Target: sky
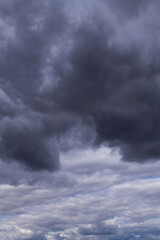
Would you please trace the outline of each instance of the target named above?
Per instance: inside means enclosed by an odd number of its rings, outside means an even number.
[[[160,67],[160,0],[32,0],[0,0],[0,7],[0,185],[0,239],[7,240],[160,240],[160,171]]]

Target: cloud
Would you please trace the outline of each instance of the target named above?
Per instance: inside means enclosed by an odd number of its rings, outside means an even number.
[[[32,110],[34,107],[36,99],[41,98],[38,94],[39,89],[42,78],[42,73],[47,56],[50,46],[50,42],[60,33],[65,25],[64,19],[58,6],[55,2],[49,2],[37,1],[21,2],[15,1],[11,4],[2,2],[1,11],[2,13],[1,20],[4,26],[4,38],[7,37],[5,45],[1,44],[2,50],[2,54],[0,59],[1,79],[1,88],[2,88],[0,101],[2,105],[1,112],[1,118],[3,118],[1,126],[1,158],[4,160],[9,161],[13,160],[21,163],[27,168],[34,170],[48,169],[53,170],[58,167],[58,150],[55,143],[55,140],[50,140],[49,136],[46,136],[47,132],[45,125],[40,123],[42,118],[46,118],[45,113],[41,116],[36,114],[36,110]],[[56,10],[53,17],[49,9],[53,9]],[[43,100],[39,104],[43,107]],[[52,142],[52,148],[50,145],[50,141]],[[9,29],[12,28],[12,33]],[[47,6],[49,3],[49,8]]]
[[[114,234],[118,231],[117,230],[116,226],[110,225],[108,225],[104,222],[99,223],[93,224],[82,226],[79,227],[79,230],[78,230],[81,235],[109,235]]]
[[[28,237],[29,237],[33,234],[32,233],[29,229],[18,228],[20,227],[14,226],[9,226],[5,225],[7,226],[2,226],[0,229],[0,235],[2,239],[7,240],[7,239],[14,240],[23,239],[25,240],[27,236]]]
[[[33,238],[25,239],[26,240],[46,240],[48,239],[44,236],[40,235],[36,235],[36,236],[31,237]],[[17,240],[18,240],[18,239],[17,238]]]
[[[0,45],[2,51],[0,61],[1,77],[0,75],[1,95],[0,101],[3,105],[0,112],[3,119],[2,135],[3,156],[0,157],[4,160],[12,160],[20,162],[27,168],[34,170],[52,169],[56,171],[58,164],[58,149],[63,150],[75,146],[78,141],[80,147],[89,144],[98,144],[105,142],[111,147],[117,147],[121,149],[122,158],[128,161],[136,161],[141,162],[147,160],[159,159],[159,130],[158,126],[159,118],[159,74],[158,65],[159,34],[157,30],[159,2],[155,1],[154,3],[146,2],[132,2],[121,1],[121,9],[117,3],[100,1],[99,3],[94,1],[74,3],[68,0],[62,3],[55,1],[40,1],[17,2],[1,2],[1,22],[2,34]],[[28,122],[27,130],[21,122],[20,126],[15,126],[15,121],[19,122],[19,118],[23,119]],[[49,139],[53,139],[53,152],[48,145]],[[76,132],[78,126],[79,132],[84,137],[79,138]],[[153,34],[149,34],[152,30]]]
[[[160,155],[159,100],[160,89],[159,84],[159,1],[132,1],[120,0],[116,2],[99,0],[62,1],[50,0],[20,0],[1,0],[0,5],[0,89],[0,189],[1,195],[0,224],[0,239],[66,239],[89,240],[92,235],[93,240],[136,239],[159,239],[159,214],[159,159]]]
[[[42,133],[40,129],[36,126],[34,122],[32,123],[27,123],[22,119],[16,119],[16,121],[11,120],[5,121],[2,130],[2,143],[1,148],[2,158],[8,160],[16,160],[21,163],[29,167],[34,170],[45,169],[55,169],[58,165],[58,155],[56,147],[56,144],[54,148],[54,141],[52,141],[52,151],[49,142]]]
[[[21,239],[22,231],[30,235],[23,234],[23,238],[32,238],[34,236],[45,236],[51,240],[58,236],[65,239],[74,239],[76,238],[88,240],[91,235],[86,234],[93,234],[93,239],[104,239],[106,235],[97,235],[101,233],[106,234],[109,239],[130,239],[132,233],[143,235],[150,240],[149,234],[157,235],[159,227],[159,196],[158,191],[160,183],[158,178],[143,179],[151,174],[158,175],[159,162],[145,164],[139,169],[139,164],[135,163],[121,162],[117,154],[113,155],[109,149],[103,148],[97,150],[86,150],[85,154],[83,150],[75,151],[75,149],[67,153],[67,156],[65,152],[62,161],[63,169],[55,173],[39,172],[22,172],[23,179],[18,171],[14,174],[22,180],[18,185],[0,184],[1,200],[1,206],[0,217],[1,223],[0,230],[0,238],[9,237],[10,231],[14,234],[14,238]],[[88,169],[88,165],[93,165],[93,170],[87,174]],[[28,185],[30,178],[35,178],[32,184]],[[101,167],[96,168],[98,161]],[[109,157],[106,159],[107,153]],[[81,171],[77,171],[80,167]],[[71,169],[72,162],[74,163]]]
[[[69,60],[72,67],[67,76],[63,75],[55,97],[62,108],[84,119],[88,117],[95,127],[97,135],[97,141],[101,142],[105,141],[109,143],[111,147],[116,146],[120,147],[124,159],[128,161],[144,161],[150,159],[159,159],[159,143],[158,138],[159,134],[158,123],[159,115],[158,111],[159,105],[159,84],[157,81],[158,74],[157,70],[157,62],[156,53],[152,52],[152,60],[146,59],[150,56],[144,56],[144,51],[149,52],[151,46],[147,45],[145,50],[142,44],[143,39],[129,30],[126,22],[124,26],[126,35],[128,31],[129,40],[127,36],[122,40],[127,41],[128,46],[123,46],[118,38],[122,36],[119,30],[122,26],[117,23],[115,25],[108,22],[112,19],[104,19],[97,14],[91,19],[94,23],[94,27],[88,23],[85,26],[81,25],[75,34],[73,47],[70,53]],[[137,29],[144,31],[146,21],[141,22],[141,11],[138,20],[131,20],[131,24],[133,31]],[[148,15],[150,10],[149,6],[145,11],[149,20],[151,25],[154,20],[150,19]],[[154,45],[153,40],[147,44]],[[158,47],[158,43],[153,47]],[[156,37],[159,34],[155,32]],[[106,27],[103,26],[106,22]]]

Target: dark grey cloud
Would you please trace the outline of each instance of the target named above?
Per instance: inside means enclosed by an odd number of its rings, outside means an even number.
[[[159,98],[159,46],[158,13],[159,5],[158,1],[151,2],[147,1],[122,1],[114,3],[110,1],[94,1],[74,3],[70,1],[15,1],[1,1],[1,24],[2,34],[0,44],[1,55],[0,60],[0,84],[1,88],[0,97],[1,106],[0,113],[3,120],[1,125],[1,159],[9,161],[13,160],[20,162],[26,167],[34,170],[55,169],[59,166],[58,149],[65,150],[77,144],[83,146],[89,144],[100,144],[105,141],[111,147],[120,147],[123,158],[128,161],[143,161],[151,159],[160,159],[160,147],[159,137],[160,133],[159,124],[160,117],[159,110],[160,105]],[[19,118],[24,119],[27,124],[20,123]],[[77,126],[81,135],[81,138],[77,134]],[[151,18],[151,13],[155,14]]]
[[[10,161],[15,159],[19,162],[23,164],[27,164],[27,166],[34,170],[39,169],[46,169],[51,170],[58,167],[58,154],[56,146],[54,148],[54,143],[52,140],[52,145],[51,147],[49,141],[41,132],[41,128],[39,129],[35,123],[27,124],[24,123],[23,119],[21,120],[16,119],[16,121],[5,121],[2,131],[2,136],[1,153],[2,158]]]
[[[36,0],[2,0],[0,4],[0,115],[0,188],[1,195],[0,202],[1,208],[0,213],[0,239],[70,239],[89,240],[92,235],[93,240],[113,239],[159,239],[159,168],[160,146],[159,109],[160,105],[159,58],[160,41],[159,24],[159,1],[128,1],[124,0],[114,1],[82,0],[78,1]],[[153,163],[145,160],[158,160]]]
[[[105,19],[98,14],[93,16],[92,20],[94,24],[92,26],[88,23],[79,27],[74,34],[74,43],[68,59],[72,67],[68,74],[64,73],[61,77],[61,81],[55,94],[54,99],[57,101],[61,108],[84,119],[88,118],[95,127],[97,135],[97,142],[101,142],[105,141],[109,143],[111,147],[116,146],[120,147],[124,159],[128,161],[144,161],[150,159],[159,159],[160,155],[159,146],[159,129],[158,124],[160,116],[159,111],[160,104],[159,97],[159,74],[157,52],[159,52],[158,43],[152,42],[151,43],[153,49],[152,56],[145,56],[143,51],[150,51],[144,48],[136,33],[132,32],[136,41],[128,41],[129,47],[121,46],[121,44],[113,41],[117,38],[116,27],[110,23],[111,19]],[[150,8],[150,4],[147,9],[144,6],[139,13],[139,19],[144,12],[147,14]],[[146,21],[141,26],[141,30],[145,33]],[[155,7],[152,3],[151,8],[159,8],[159,4],[155,3]],[[158,37],[158,33],[153,29],[154,38]],[[138,21],[134,20],[133,25],[138,28]],[[151,31],[150,25],[146,30]],[[149,21],[154,22],[154,17]],[[121,24],[119,27],[124,28]],[[135,4],[138,8],[138,3]]]
[[[63,132],[68,121],[62,126],[62,120],[55,114],[51,121],[49,116],[42,115],[36,116],[37,107],[41,113],[45,108],[45,104],[39,93],[40,85],[42,81],[43,69],[46,63],[48,54],[51,45],[61,33],[65,27],[65,14],[62,14],[63,10],[59,6],[56,1],[29,1],[19,1],[7,2],[2,1],[1,6],[1,20],[4,26],[3,37],[6,43],[1,45],[0,71],[1,85],[2,90],[1,95],[1,118],[3,118],[1,126],[1,158],[7,161],[16,160],[28,168],[35,170],[47,169],[52,170],[58,168],[58,150],[54,140],[50,140],[51,136],[49,126],[52,123],[57,132],[60,127]]]

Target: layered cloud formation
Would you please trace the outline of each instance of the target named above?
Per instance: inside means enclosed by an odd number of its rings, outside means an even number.
[[[0,187],[2,194],[1,228],[0,233],[2,239],[91,239],[136,239],[140,238],[151,239],[158,239],[159,231],[157,227],[159,222],[158,213],[158,192],[159,183],[158,172],[160,153],[160,130],[159,126],[160,116],[160,84],[159,63],[160,47],[159,16],[160,4],[158,0],[151,1],[147,0],[119,0],[115,1],[109,0],[64,0],[1,0],[0,5],[0,117]]]
[[[140,166],[138,163],[121,162],[118,152],[113,152],[105,147],[101,147],[99,150],[73,150],[61,155],[61,163],[64,168],[53,174],[50,172],[40,172],[34,173],[34,180],[33,182],[31,173],[19,169],[14,175],[10,174],[7,178],[14,178],[14,182],[19,179],[24,182],[16,186],[7,183],[0,185],[1,198],[0,202],[1,204],[0,219],[1,223],[0,230],[0,237],[5,240],[8,239],[15,240],[25,239],[30,240],[41,239],[54,240],[65,239],[69,240],[74,239],[84,240],[93,239],[98,240],[109,239],[127,239],[159,239],[160,232],[159,227],[160,222],[159,215],[160,211],[159,204],[159,189],[160,185],[159,170],[159,162],[144,164]],[[3,166],[2,174],[7,175],[6,170],[8,166]],[[29,180],[29,185],[26,181]]]

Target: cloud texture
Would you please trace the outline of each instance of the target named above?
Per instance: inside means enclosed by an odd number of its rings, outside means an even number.
[[[138,0],[78,0],[1,0],[0,5],[0,159],[0,188],[1,192],[0,239],[26,239],[30,240],[43,239],[51,240],[60,239],[112,239],[159,239],[159,207],[158,203],[160,143],[160,72],[159,68],[160,60],[160,36],[159,17],[160,1]]]
[[[110,1],[92,1],[75,3],[71,1],[39,1],[1,1],[1,56],[0,61],[1,99],[1,157],[5,160],[15,160],[34,170],[45,169],[56,169],[58,165],[58,147],[66,148],[70,147],[69,143],[78,141],[79,145],[86,143],[98,144],[105,141],[112,147],[119,147],[125,160],[130,161],[140,161],[159,159],[160,154],[159,139],[159,121],[160,117],[159,110],[159,45],[158,16],[159,2],[140,2],[122,1],[114,3]],[[77,126],[82,134],[79,138],[76,132]],[[66,139],[65,146],[61,146],[62,139]],[[53,149],[47,146],[49,141]],[[70,130],[73,134],[69,135]]]

